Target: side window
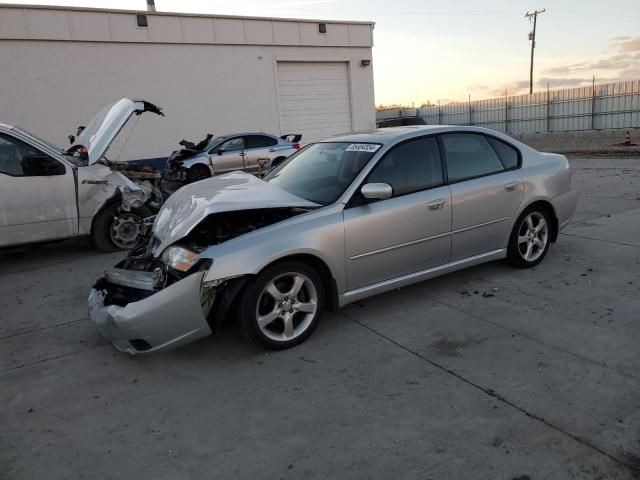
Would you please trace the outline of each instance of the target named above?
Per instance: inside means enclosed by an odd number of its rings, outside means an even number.
[[[8,136],[0,135],[0,173],[15,176],[42,176],[61,175],[65,173],[66,169],[61,163],[27,144],[21,141]]]
[[[453,182],[500,172],[504,170],[502,163],[496,153],[487,140],[485,136],[477,134],[444,134],[441,137],[446,155],[446,161],[449,182]]]
[[[276,145],[278,143],[276,139],[262,135],[253,135],[245,137],[245,148],[264,148]]]
[[[511,169],[517,168],[519,161],[519,155],[517,150],[513,147],[504,142],[491,137],[486,138],[498,154],[503,164],[504,168],[508,170]]]
[[[386,183],[392,186],[393,197],[442,185],[444,181],[442,167],[436,139],[432,138],[422,138],[401,144],[388,152],[379,162],[366,180],[370,183]]]
[[[218,147],[218,150],[222,150],[227,152],[231,151],[235,151],[242,150],[244,145],[243,137],[237,137],[232,139],[228,140]]]

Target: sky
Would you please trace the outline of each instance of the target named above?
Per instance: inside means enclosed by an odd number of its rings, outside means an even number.
[[[534,68],[534,90],[590,85],[594,75],[597,82],[640,79],[640,0],[468,0],[237,0],[156,0],[156,9],[161,11],[342,20],[375,21],[373,60],[376,105],[414,105],[472,99],[528,93],[530,50],[529,34],[531,27],[525,13],[530,10],[546,8],[545,12],[538,17]],[[27,2],[0,0],[0,3],[22,3],[126,9],[146,9],[146,0],[32,0]]]

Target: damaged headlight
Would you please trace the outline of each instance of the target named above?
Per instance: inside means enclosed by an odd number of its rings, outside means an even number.
[[[121,188],[122,200],[121,205],[123,210],[129,211],[133,208],[138,208],[142,206],[146,202],[147,198],[147,194],[142,190],[133,190],[127,187]]]
[[[162,253],[162,261],[168,266],[175,270],[182,272],[186,272],[198,262],[198,253],[194,251],[178,246],[170,246]]]

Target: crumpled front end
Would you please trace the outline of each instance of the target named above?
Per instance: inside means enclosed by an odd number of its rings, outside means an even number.
[[[214,288],[205,289],[202,284],[204,270],[197,271],[163,288],[161,284],[165,282],[158,270],[150,271],[127,270],[122,267],[105,271],[105,276],[98,280],[91,291],[88,300],[90,317],[96,324],[101,334],[113,343],[117,349],[132,354],[143,354],[169,350],[209,335],[213,333],[207,321],[207,314],[215,298]]]

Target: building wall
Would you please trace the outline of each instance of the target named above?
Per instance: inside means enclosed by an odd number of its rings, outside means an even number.
[[[102,106],[120,97],[143,98],[163,108],[166,119],[148,114],[142,116],[121,155],[122,142],[130,133],[125,130],[107,156],[119,160],[168,155],[182,138],[197,140],[209,133],[218,134],[255,130],[279,134],[279,126],[276,61],[345,61],[349,69],[353,131],[373,128],[375,123],[372,66],[362,67],[359,61],[371,58],[371,24],[328,24],[328,35],[318,35],[316,22],[194,16],[148,15],[149,29],[135,28],[135,13],[74,9],[0,8],[0,122],[18,125],[60,146],[64,146],[77,125],[86,124]]]

